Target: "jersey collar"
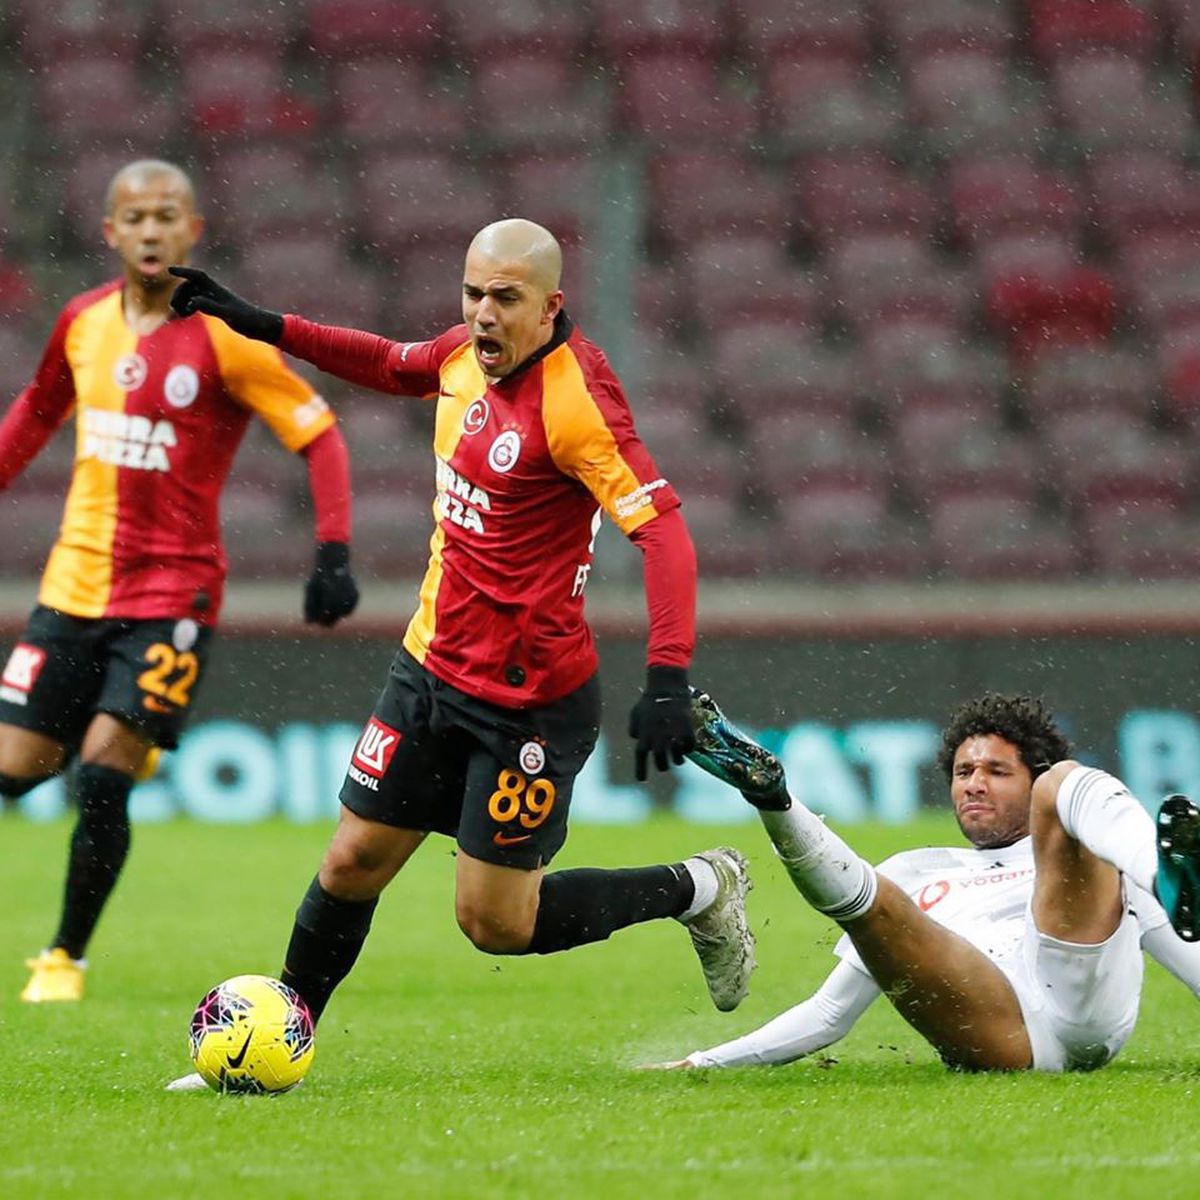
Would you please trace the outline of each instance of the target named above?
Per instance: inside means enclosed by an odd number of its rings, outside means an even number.
[[[554,322],[554,331],[551,339],[516,367],[503,380],[497,381],[501,384],[511,381],[545,358],[570,338],[575,328],[575,323],[565,310],[561,310],[557,315]]]

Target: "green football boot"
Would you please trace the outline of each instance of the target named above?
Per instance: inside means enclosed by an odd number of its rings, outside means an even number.
[[[1191,943],[1200,939],[1200,811],[1186,796],[1175,794],[1167,797],[1160,807],[1157,818],[1158,852],[1158,868],[1155,883],[1155,893],[1166,911],[1172,927],[1181,939]]]
[[[737,789],[749,803],[760,809],[782,811],[790,807],[784,771],[780,760],[730,723],[709,694],[691,687],[691,718],[696,737],[696,748],[685,756],[708,773]]]

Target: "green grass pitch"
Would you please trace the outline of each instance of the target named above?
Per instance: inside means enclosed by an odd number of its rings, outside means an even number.
[[[188,1069],[185,1033],[193,1004],[217,980],[248,970],[276,973],[295,904],[315,867],[329,830],[278,824],[237,828],[178,823],[138,828],[127,874],[94,941],[88,997],[81,1007],[20,1005],[24,956],[40,947],[53,926],[68,828],[9,819],[0,821],[0,1197],[21,1197],[458,1197],[922,1197],[948,1191],[967,1196],[1152,1197],[1193,1196],[1200,1151],[1196,1130],[1200,1081],[1200,1008],[1193,996],[1151,963],[1140,1026],[1116,1065],[1087,1077],[972,1077],[949,1075],[883,1001],[827,1059],[771,1070],[647,1073],[631,1069],[747,1030],[807,995],[832,964],[833,931],[796,898],[756,825],[707,830],[668,819],[633,828],[578,827],[556,865],[619,865],[665,860],[729,840],[750,853],[757,884],[750,903],[761,959],[750,997],[734,1015],[711,1010],[686,934],[670,921],[626,931],[605,943],[548,959],[495,959],[474,951],[453,925],[450,843],[432,839],[387,893],[359,965],[333,1002],[319,1032],[315,1068],[301,1090],[275,1098],[165,1094],[162,1083]],[[952,841],[949,819],[932,817],[915,828],[850,830],[856,845],[874,859],[902,846]]]

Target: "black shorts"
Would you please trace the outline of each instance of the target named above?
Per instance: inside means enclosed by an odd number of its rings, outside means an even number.
[[[543,707],[519,710],[500,707],[470,696],[436,678],[403,649],[393,659],[387,683],[353,751],[339,799],[349,810],[363,818],[402,828],[431,831],[457,837],[458,845],[471,856],[495,864],[530,870],[549,862],[565,841],[569,806],[574,780],[594,748],[599,733],[600,691],[596,675],[566,696]]]
[[[39,606],[32,613],[23,636],[11,652],[0,680],[0,721],[54,738],[71,749],[77,748],[95,713],[108,713],[137,730],[158,747],[174,750],[204,671],[212,630],[189,619],[87,619]]]

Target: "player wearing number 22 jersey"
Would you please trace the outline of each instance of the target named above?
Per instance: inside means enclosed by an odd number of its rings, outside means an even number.
[[[152,770],[159,748],[174,748],[202,680],[211,636],[221,608],[226,569],[217,505],[236,450],[253,415],[265,421],[285,448],[304,455],[316,512],[317,562],[305,598],[306,618],[329,625],[352,610],[358,595],[347,570],[350,509],[348,455],[330,410],[309,385],[286,366],[278,350],[234,333],[214,317],[174,318],[168,302],[176,284],[165,264],[186,255],[202,229],[189,179],[174,165],[149,160],[128,165],[113,179],[103,231],[125,266],[123,277],[72,299],[55,325],[34,378],[0,422],[0,490],[7,487],[73,413],[75,451],[73,475],[61,525],[42,578],[37,605],[0,678],[0,796],[18,798],[78,756],[79,823],[73,836],[62,920],[22,996],[31,1002],[80,998],[84,950],[129,849],[128,796],[134,777]]]

